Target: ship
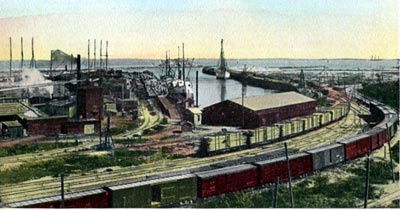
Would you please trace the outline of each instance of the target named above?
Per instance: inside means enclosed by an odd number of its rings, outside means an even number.
[[[221,39],[221,48],[220,57],[219,66],[216,70],[215,72],[217,80],[218,79],[220,79],[225,80],[230,78],[230,73],[227,68],[226,61],[224,56],[223,43],[223,39]]]

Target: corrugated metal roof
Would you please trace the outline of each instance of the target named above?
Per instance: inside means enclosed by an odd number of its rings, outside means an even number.
[[[27,200],[21,201],[16,202],[7,204],[8,207],[10,207],[14,208],[43,203],[45,203],[57,201],[61,201],[61,195],[55,195],[57,196],[52,196],[34,199]],[[100,194],[105,192],[105,190],[101,189],[96,189],[92,190],[89,190],[76,192],[65,194],[64,198],[65,200],[82,197],[84,196]]]
[[[8,127],[8,128],[13,127],[22,127],[22,125],[17,121],[3,121],[2,123]]]
[[[235,173],[247,170],[257,168],[253,165],[247,164],[242,164],[244,165],[239,165],[227,167],[217,169],[208,171],[206,171],[195,173],[198,177],[203,178],[208,178],[224,174]]]
[[[45,114],[39,111],[37,108],[33,107],[26,103],[20,102],[16,103],[0,103],[0,116],[17,115],[18,115],[24,118],[32,118],[45,116]]]
[[[256,111],[273,108],[302,103],[310,102],[315,100],[313,99],[298,93],[292,91],[290,92],[279,93],[273,94],[268,94],[264,95],[256,96],[245,97],[244,102],[244,106],[249,109]],[[241,98],[238,98],[234,99],[230,99],[229,101],[236,103],[240,105],[242,104],[242,100]]]

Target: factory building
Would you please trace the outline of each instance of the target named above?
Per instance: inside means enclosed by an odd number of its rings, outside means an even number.
[[[91,118],[98,119],[103,117],[103,93],[102,88],[94,86],[86,86],[84,87],[78,88],[77,93],[77,114],[78,118],[82,119],[83,118]]]
[[[312,114],[316,109],[316,101],[313,99],[295,92],[286,92],[284,93],[270,94],[259,96],[244,97],[244,106],[242,106],[242,98],[231,99],[220,102],[204,108],[202,115],[202,123],[208,125],[225,126],[242,127],[242,119],[244,123],[244,128],[254,128],[266,125],[270,125],[280,121],[292,118]]]

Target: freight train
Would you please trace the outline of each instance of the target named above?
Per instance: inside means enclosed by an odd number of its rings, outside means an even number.
[[[65,208],[126,208],[136,208],[178,205],[200,199],[264,185],[275,182],[277,178],[284,181],[288,179],[285,154],[281,148],[261,154],[228,160],[222,163],[213,164],[204,169],[184,174],[170,174],[165,177],[161,176],[155,179],[115,185],[66,194],[63,203]],[[383,119],[367,132],[339,139],[334,143],[313,148],[298,152],[292,151],[288,155],[291,177],[298,177],[342,163],[360,156],[380,147],[394,137],[398,123],[398,115],[396,111],[378,102],[369,100],[370,109],[381,110],[375,114]],[[54,208],[61,207],[61,196],[54,196],[9,203],[5,206],[10,207],[39,208]]]

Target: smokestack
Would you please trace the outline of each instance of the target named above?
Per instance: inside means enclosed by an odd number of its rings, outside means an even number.
[[[70,65],[71,72],[73,69],[73,54],[71,54],[70,59],[71,65],[70,63],[71,67]]]
[[[185,83],[185,62],[184,47],[184,43],[182,43],[182,53],[183,59],[182,57],[183,61],[182,64],[183,62],[183,80]]]
[[[78,80],[77,84],[79,84],[79,80],[81,80],[81,57],[79,53],[77,56],[77,80]]]
[[[10,44],[10,76],[12,76],[12,39],[10,36],[9,40]]]
[[[178,72],[180,72],[180,46],[178,46]],[[179,73],[179,75],[180,75],[180,74]],[[179,79],[180,79],[180,78],[179,77]]]
[[[53,54],[53,50],[51,50],[50,63],[50,77],[52,77],[52,60]]]
[[[24,60],[23,45],[23,37],[21,37],[21,71],[23,68],[24,64]]]

